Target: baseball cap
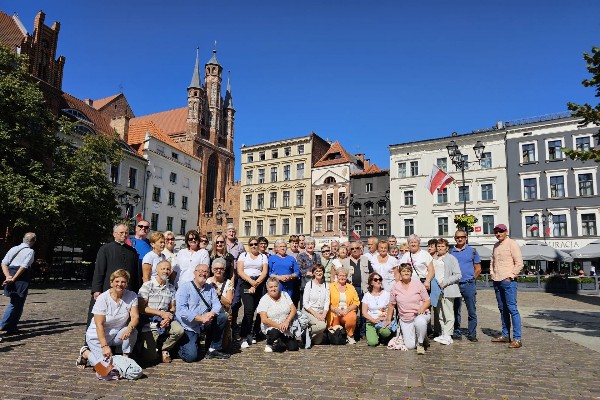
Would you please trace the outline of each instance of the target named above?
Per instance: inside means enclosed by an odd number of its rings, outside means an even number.
[[[507,231],[507,226],[504,224],[498,224],[494,227],[494,231],[500,231],[502,232]]]

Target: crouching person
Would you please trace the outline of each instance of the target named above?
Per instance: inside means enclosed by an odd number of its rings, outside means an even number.
[[[216,291],[212,285],[207,283],[209,275],[209,267],[205,264],[200,264],[195,267],[193,280],[181,283],[176,293],[176,319],[184,329],[184,336],[180,339],[178,355],[184,362],[193,362],[199,359],[199,337],[202,333],[206,335],[207,340],[212,339],[205,357],[209,359],[228,359],[230,355],[221,351],[224,331],[227,323],[228,316],[223,310]]]
[[[266,336],[266,341],[265,352],[282,352],[286,350],[293,351],[299,350],[299,345],[296,339],[290,331],[292,321],[296,315],[297,310],[288,293],[280,290],[280,285],[277,277],[271,277],[267,279],[266,286],[267,292],[261,299],[256,310],[261,319],[261,330]]]
[[[175,287],[168,282],[169,277],[172,271],[171,263],[167,261],[160,261],[156,268],[156,276],[143,284],[138,293],[138,304],[142,314],[143,325],[140,330],[141,332],[139,341],[141,345],[140,354],[143,361],[149,363],[160,360],[164,363],[172,362],[170,351],[184,334],[184,330],[180,323],[174,320],[175,310]]]

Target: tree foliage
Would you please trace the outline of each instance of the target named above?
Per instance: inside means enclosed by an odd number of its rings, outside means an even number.
[[[593,47],[591,53],[584,52],[583,57],[586,62],[586,66],[592,77],[582,81],[582,85],[586,87],[595,87],[595,97],[600,97],[600,48]],[[581,126],[591,124],[600,125],[600,103],[595,106],[588,104],[579,105],[575,103],[569,102],[568,107],[573,116],[582,118]],[[580,150],[575,149],[564,151],[571,159],[575,159],[585,161],[590,159],[600,163],[600,149]],[[600,140],[600,130],[595,134],[596,140]]]
[[[27,71],[26,57],[15,54],[5,47],[0,46],[0,170],[0,229],[18,232],[28,229],[35,230],[48,245],[60,242],[79,246],[94,245],[103,240],[118,217],[118,210],[113,187],[106,174],[106,162],[118,162],[123,154],[115,137],[89,135],[82,137],[73,130],[75,124],[64,117],[60,119],[50,111],[39,88]],[[60,137],[80,138],[82,146],[75,146],[73,142]]]

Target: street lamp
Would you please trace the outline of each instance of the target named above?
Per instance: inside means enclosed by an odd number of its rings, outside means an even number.
[[[552,221],[553,215],[551,212],[545,213],[543,210],[541,215],[542,227],[542,231],[544,243],[546,243],[546,230],[545,232],[546,223]],[[539,224],[540,220],[540,215],[536,212],[533,216],[534,220],[534,223],[536,223],[538,227],[538,231],[540,228]]]
[[[465,193],[465,170],[469,164],[479,164],[483,157],[483,153],[485,146],[479,139],[473,147],[477,161],[467,161],[463,156],[462,152],[458,148],[458,146],[454,140],[451,140],[446,147],[450,158],[454,166],[461,171],[462,180],[463,200],[463,209],[464,215],[467,215],[467,208],[466,203],[467,201]],[[451,135],[456,137],[456,132]],[[466,229],[467,233],[468,235],[468,229]]]
[[[121,205],[125,207],[125,215],[124,219],[128,222],[133,218],[133,206],[139,204],[141,198],[137,193],[134,197],[127,191],[118,196],[118,200]]]
[[[217,211],[216,211],[215,215],[217,223],[217,224],[222,225],[223,219],[223,215],[224,213],[227,218],[228,214],[225,209],[223,209],[221,205],[218,205]]]

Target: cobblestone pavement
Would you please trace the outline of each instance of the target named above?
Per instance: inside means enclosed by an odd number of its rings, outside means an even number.
[[[180,360],[145,369],[145,378],[137,381],[106,382],[97,380],[91,368],[81,371],[75,369],[74,362],[85,333],[84,321],[90,293],[82,288],[35,288],[31,290],[26,304],[19,336],[6,339],[0,343],[0,398],[5,399],[39,399],[62,398],[99,399],[169,399],[192,398],[243,399],[290,399],[303,398],[344,399],[458,399],[467,398],[490,399],[600,399],[599,353],[552,332],[558,329],[543,327],[535,321],[556,318],[561,331],[569,331],[569,313],[600,315],[600,298],[583,296],[565,298],[542,293],[524,292],[519,294],[519,305],[528,310],[524,319],[523,348],[512,351],[504,345],[490,343],[490,337],[498,334],[499,320],[493,291],[480,291],[478,301],[479,311],[478,344],[463,340],[450,346],[433,343],[425,356],[417,356],[415,352],[392,351],[382,347],[368,348],[364,340],[353,346],[318,346],[312,349],[280,354],[264,353],[261,341],[243,353],[236,353],[228,360],[204,360],[187,365]],[[584,324],[580,334],[599,337],[600,325]],[[0,312],[4,311],[7,298],[1,298]],[[529,310],[540,310],[541,314]]]

